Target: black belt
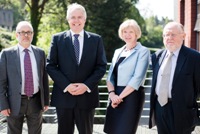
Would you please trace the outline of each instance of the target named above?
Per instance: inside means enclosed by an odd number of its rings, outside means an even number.
[[[172,102],[172,98],[168,98],[168,102]]]
[[[24,99],[28,99],[29,100],[35,98],[38,94],[39,96],[39,93],[35,93],[37,94],[34,94],[31,96],[30,97],[26,95],[21,95],[21,98]]]

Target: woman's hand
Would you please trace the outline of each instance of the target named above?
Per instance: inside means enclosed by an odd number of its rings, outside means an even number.
[[[112,103],[111,104],[112,107],[115,108],[122,102],[123,102],[122,98],[121,98],[113,92],[109,94],[109,98],[110,98]]]

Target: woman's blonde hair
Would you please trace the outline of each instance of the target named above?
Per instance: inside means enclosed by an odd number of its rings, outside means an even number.
[[[128,28],[132,28],[134,31],[137,39],[139,39],[141,36],[141,31],[140,27],[136,21],[132,19],[129,19],[125,21],[120,25],[118,32],[119,37],[123,40],[123,38],[122,34],[124,29]]]

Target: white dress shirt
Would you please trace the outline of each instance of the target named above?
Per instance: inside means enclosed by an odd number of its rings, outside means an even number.
[[[33,78],[34,90],[34,94],[36,94],[39,90],[39,79],[38,74],[37,65],[36,61],[35,56],[31,47],[30,45],[27,49],[30,50],[27,52],[29,52],[32,68]],[[24,48],[20,45],[18,44],[20,59],[21,70],[22,82],[22,89],[21,94],[24,95],[25,95],[24,89],[25,85],[25,79],[24,64],[24,58],[25,54],[24,49],[26,48]]]

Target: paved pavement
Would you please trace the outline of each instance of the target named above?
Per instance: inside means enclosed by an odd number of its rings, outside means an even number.
[[[42,130],[42,134],[57,134],[57,124],[44,123],[43,126]],[[135,134],[157,134],[156,127],[155,127],[151,129],[147,129],[149,128],[145,125],[140,125],[137,130],[137,133]],[[101,124],[96,124],[95,123],[94,128],[93,134],[106,134],[103,131],[103,125]],[[4,123],[2,124],[0,124],[0,134],[6,134],[7,130],[6,129],[6,124]],[[194,132],[191,134],[200,134],[200,126],[196,127]],[[27,134],[27,128],[26,124],[24,124],[23,129],[23,134]],[[73,134],[78,134],[77,128],[76,130],[75,128],[75,133]]]

